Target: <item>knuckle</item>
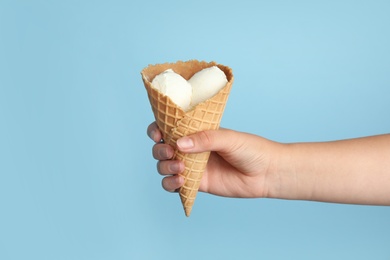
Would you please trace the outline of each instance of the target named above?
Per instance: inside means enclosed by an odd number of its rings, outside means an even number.
[[[157,170],[160,175],[168,175],[172,174],[172,173],[169,168],[169,164],[171,164],[171,161],[158,161],[157,164]]]
[[[162,174],[162,172],[161,161],[158,161],[156,165],[157,171],[161,176]]]
[[[163,178],[161,182],[162,188],[167,191],[169,191],[167,187],[166,180],[166,178]]]
[[[154,146],[153,144],[152,152],[153,158],[158,160],[159,159],[159,155],[158,151],[159,147],[158,148],[159,144],[155,144]]]
[[[163,189],[169,192],[171,192],[175,189],[172,189],[171,184],[170,177],[166,177],[162,179],[162,185]]]
[[[154,124],[156,123],[151,123],[147,128],[147,135],[151,138],[152,138],[152,134],[151,136],[153,130],[155,129]]]
[[[161,133],[156,123],[157,122],[152,122],[147,128],[147,134],[149,137],[151,139],[157,143],[162,141],[162,138]]]
[[[213,142],[213,138],[209,131],[202,131],[198,133],[198,135],[199,141],[202,146],[203,147],[207,149],[208,148],[210,148]]]
[[[154,158],[158,160],[167,160],[172,158],[174,152],[173,151],[172,147],[171,147],[168,145],[160,143],[153,145],[152,153]]]
[[[161,175],[165,175],[169,174],[168,170],[167,169],[166,161],[158,161],[157,166],[158,173]]]

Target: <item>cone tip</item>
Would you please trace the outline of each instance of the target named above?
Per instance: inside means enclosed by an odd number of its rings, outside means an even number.
[[[191,212],[192,208],[193,207],[186,207],[184,208],[186,217],[190,217]]]

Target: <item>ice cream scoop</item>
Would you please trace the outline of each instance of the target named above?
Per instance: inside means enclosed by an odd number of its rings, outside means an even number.
[[[176,104],[185,111],[189,110],[191,107],[192,87],[190,83],[180,75],[176,73],[171,69],[167,69],[162,73],[156,76],[151,83],[153,87],[163,94],[167,96]]]
[[[176,104],[185,111],[188,111],[197,105],[209,99],[215,95],[225,86],[228,81],[224,72],[216,66],[212,66],[197,72],[187,81],[180,75],[176,73],[171,69],[167,69],[155,77],[152,82],[152,86],[158,90],[158,91],[167,96]]]
[[[212,97],[219,92],[219,90],[223,88],[228,82],[225,73],[220,69],[216,66],[211,66],[213,67],[206,68],[196,73],[187,81],[191,84],[192,88],[192,92],[191,107],[195,106],[200,103],[205,101]]]

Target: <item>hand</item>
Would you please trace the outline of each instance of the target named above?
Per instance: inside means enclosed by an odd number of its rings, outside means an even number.
[[[200,185],[200,191],[222,196],[256,198],[264,197],[271,198],[318,201],[355,204],[382,205],[390,205],[390,139],[389,134],[328,142],[300,143],[283,144],[271,141],[255,135],[225,129],[204,131],[177,140],[177,148],[183,153],[193,153],[211,151],[210,157]],[[162,183],[165,190],[174,191],[183,185],[183,178],[179,175],[184,169],[183,162],[172,160],[174,149],[169,145],[160,143],[162,136],[154,122],[148,128],[148,134],[156,143],[153,148],[153,155],[158,161],[158,172],[164,176]]]
[[[268,197],[270,190],[270,183],[278,179],[273,175],[276,160],[281,148],[280,144],[268,140],[255,135],[225,129],[204,131],[187,137],[180,138],[177,142],[178,149],[185,153],[196,153],[200,152],[211,151],[210,157],[200,185],[199,191],[227,197],[245,197],[249,198],[264,197]],[[185,180],[178,174],[184,171],[184,163],[177,160],[172,160],[174,149],[168,144],[161,143],[162,135],[155,122],[148,126],[147,132],[150,138],[157,143],[153,147],[153,157],[158,160],[157,167],[159,173],[164,176],[162,183],[163,188],[168,191],[173,191],[181,187]]]

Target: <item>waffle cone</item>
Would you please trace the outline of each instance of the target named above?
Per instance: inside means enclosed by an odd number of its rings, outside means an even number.
[[[212,62],[208,63],[195,60],[191,61],[150,65],[142,70],[141,74],[155,118],[157,125],[162,133],[164,142],[175,148],[174,158],[183,161],[185,165],[185,170],[181,174],[184,178],[184,184],[179,191],[181,201],[187,217],[190,215],[199,187],[204,172],[209,158],[210,152],[191,154],[185,154],[180,152],[176,147],[176,141],[180,138],[201,131],[218,129],[233,82],[233,77],[232,70],[228,67]],[[226,75],[228,82],[216,95],[204,102],[197,105],[189,111],[185,112],[179,107],[167,96],[161,93],[152,87],[151,83],[155,76],[168,69],[172,69],[183,77],[188,80],[197,72],[201,70],[213,66],[218,66]]]

